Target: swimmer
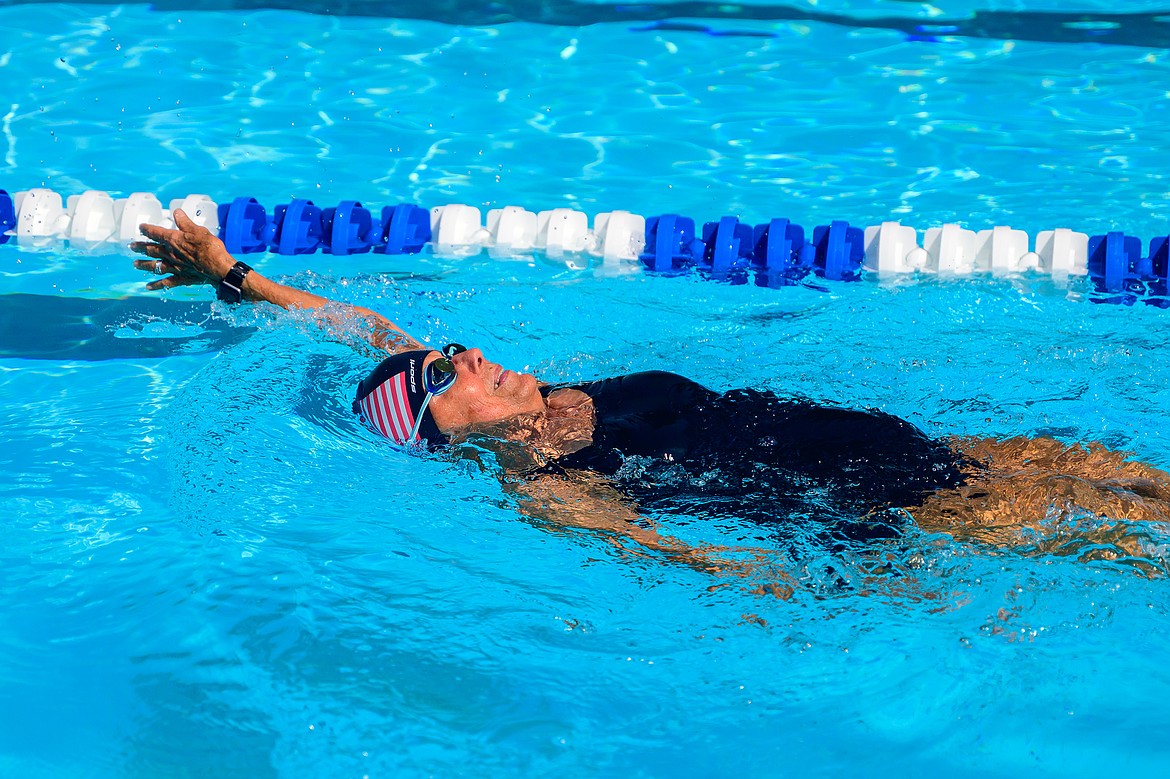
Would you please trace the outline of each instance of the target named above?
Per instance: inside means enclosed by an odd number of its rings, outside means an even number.
[[[492,450],[506,474],[504,482],[527,516],[551,523],[600,531],[622,549],[630,542],[704,570],[735,570],[725,547],[694,547],[658,532],[641,512],[703,512],[772,527],[813,526],[831,544],[899,537],[910,520],[928,532],[946,533],[958,539],[1013,547],[1028,553],[1133,560],[1147,574],[1164,573],[1167,565],[1153,553],[1142,523],[1170,523],[1170,474],[1095,445],[1064,445],[1052,439],[933,439],[906,421],[884,413],[823,406],[752,389],[717,393],[672,372],[654,371],[556,387],[489,361],[479,349],[450,344],[441,350],[429,348],[375,310],[342,304],[272,281],[231,256],[218,238],[176,209],[176,229],[142,225],[146,238],[130,247],[146,257],[134,266],[162,277],[146,285],[151,291],[207,283],[229,304],[247,300],[313,312],[323,326],[337,330],[358,321],[369,343],[387,356],[358,386],[352,409],[374,430],[397,443],[427,446],[474,444]]]

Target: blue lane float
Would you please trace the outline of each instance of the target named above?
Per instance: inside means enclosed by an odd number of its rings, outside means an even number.
[[[1139,238],[1128,236],[1121,232],[1111,232],[1105,235],[1090,237],[1088,244],[1088,272],[1100,292],[1120,292],[1129,290],[1141,282],[1141,242]]]
[[[276,226],[274,239],[268,246],[269,250],[283,255],[295,255],[312,253],[318,249],[322,241],[322,232],[321,209],[310,200],[304,199],[293,199],[290,203],[276,206],[273,218]]]
[[[800,225],[792,223],[787,219],[775,218],[768,223],[755,226],[753,230],[753,259],[757,272],[757,284],[761,286],[785,286],[797,283],[812,270],[814,258],[810,252],[804,251],[805,243],[804,230]]]
[[[293,199],[269,212],[255,197],[243,196],[218,204],[204,194],[170,201],[169,210],[151,193],[134,193],[120,200],[97,190],[66,198],[44,188],[13,192],[0,190],[0,241],[42,246],[65,240],[86,251],[103,242],[132,240],[141,221],[173,226],[172,212],[180,207],[197,222],[216,232],[233,254],[252,254],[266,251],[291,256],[320,252],[340,256],[373,252],[385,255],[415,254],[429,249],[454,256],[470,256],[485,250],[493,257],[524,257],[536,251],[579,268],[578,255],[592,255],[608,263],[633,262],[654,273],[675,274],[698,270],[704,277],[776,287],[807,283],[812,278],[851,283],[872,274],[881,277],[923,273],[943,276],[1045,274],[1062,284],[1087,275],[1100,301],[1133,303],[1142,294],[1150,305],[1170,305],[1161,299],[1170,294],[1170,236],[1155,237],[1143,255],[1141,239],[1118,231],[1092,237],[1063,227],[1037,233],[1034,243],[1027,233],[1003,225],[977,231],[952,223],[920,232],[896,222],[860,227],[839,219],[807,231],[800,225],[780,217],[752,226],[731,215],[697,225],[693,218],[671,213],[647,217],[623,211],[597,213],[591,228],[586,214],[563,207],[535,213],[514,205],[487,211],[486,226],[479,208],[455,203],[427,209],[407,203],[372,209],[353,199],[328,208],[307,199]]]
[[[753,256],[752,226],[740,224],[738,218],[731,216],[724,216],[717,222],[710,222],[703,225],[702,240],[704,247],[699,267],[709,272],[716,278],[725,278],[734,271],[746,269]]]
[[[17,223],[16,213],[13,201],[10,195],[4,190],[0,189],[0,245],[5,243],[11,238],[10,233],[15,230]]]
[[[383,207],[379,224],[379,236],[374,248],[375,252],[394,255],[420,253],[432,239],[432,233],[429,214],[427,210],[417,206],[406,204]]]
[[[342,255],[365,253],[371,251],[373,235],[380,235],[380,231],[373,231],[373,220],[370,212],[357,201],[342,201],[336,208],[324,208],[321,213],[321,221],[323,232],[322,251],[329,254]]]
[[[1163,286],[1163,294],[1165,294],[1165,286],[1170,278],[1170,236],[1164,236],[1151,239],[1149,250],[1149,255],[1151,266],[1151,271],[1156,280]]]
[[[701,257],[705,249],[703,243],[695,239],[695,224],[693,219],[675,214],[665,214],[660,216],[651,217],[646,220],[644,245],[646,250],[638,256],[643,265],[651,271],[662,273],[678,272],[693,264],[697,256]]]
[[[277,225],[269,220],[265,209],[254,197],[236,197],[230,204],[218,205],[218,218],[220,227],[218,235],[231,254],[245,254],[262,252],[266,250],[278,231]]]
[[[829,280],[840,281],[855,281],[860,279],[864,256],[863,232],[860,228],[852,227],[844,220],[836,220],[825,226],[819,226],[814,229],[812,243],[815,247],[815,267],[819,275]]]

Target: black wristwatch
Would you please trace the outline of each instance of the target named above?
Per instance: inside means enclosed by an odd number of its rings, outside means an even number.
[[[245,278],[253,269],[245,263],[237,261],[217,286],[217,298],[221,301],[233,304],[241,302],[243,296],[242,287]]]

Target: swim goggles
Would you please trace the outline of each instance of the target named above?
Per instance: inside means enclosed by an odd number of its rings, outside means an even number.
[[[448,391],[456,382],[457,374],[451,359],[458,354],[467,351],[466,347],[456,343],[452,343],[445,346],[441,351],[441,357],[429,363],[423,373],[423,383],[426,395],[417,415],[409,440],[415,439],[427,408],[431,399]]]

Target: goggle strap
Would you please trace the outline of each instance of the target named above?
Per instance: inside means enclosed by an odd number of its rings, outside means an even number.
[[[425,413],[430,401],[434,394],[428,391],[416,417],[416,420],[407,443],[412,442],[417,439],[417,435]]]

